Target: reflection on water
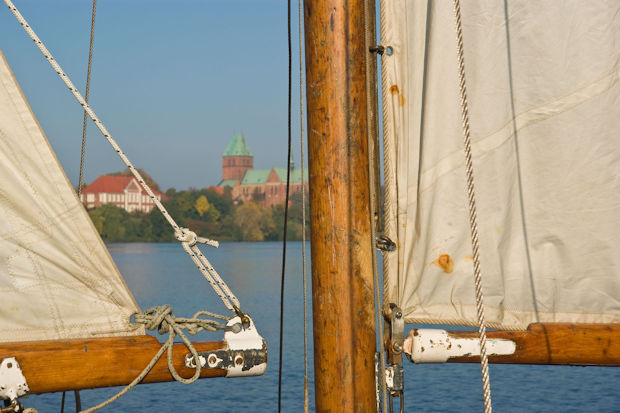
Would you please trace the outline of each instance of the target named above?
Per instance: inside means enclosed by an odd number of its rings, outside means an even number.
[[[281,243],[222,243],[219,249],[201,246],[202,250],[242,303],[242,309],[251,314],[261,334],[268,343],[269,359],[267,371],[263,377],[201,380],[189,386],[173,383],[141,385],[102,411],[113,412],[149,412],[153,411],[270,413],[277,410],[277,399],[280,279],[281,275]],[[491,365],[492,400],[497,412],[618,412],[620,404],[620,368],[613,368]],[[108,244],[111,253],[140,307],[144,309],[154,305],[172,304],[176,316],[188,316],[203,309],[225,314],[229,313],[180,246],[176,244],[132,244]],[[479,365],[417,365],[405,364],[405,393],[406,411],[431,412],[457,412],[482,411],[482,397]],[[285,323],[283,360],[283,412],[303,412],[303,323],[301,267],[301,242],[291,242],[287,248],[287,274],[285,294]],[[25,406],[38,408],[40,413],[59,411],[61,394],[30,397]],[[90,407],[106,399],[119,390],[119,388],[81,391],[83,407]],[[222,336],[217,333],[205,333],[201,340],[216,340]],[[313,405],[312,358],[310,354],[310,397]],[[73,411],[73,395],[69,393],[67,412]],[[310,336],[309,348],[312,355],[312,340]]]

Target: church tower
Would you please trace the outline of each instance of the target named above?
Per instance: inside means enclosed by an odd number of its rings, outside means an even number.
[[[244,136],[241,134],[236,134],[233,137],[227,147],[222,159],[222,180],[242,180],[247,170],[253,169],[253,156],[246,143]]]

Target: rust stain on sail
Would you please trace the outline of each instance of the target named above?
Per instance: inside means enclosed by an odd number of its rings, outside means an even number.
[[[401,94],[397,85],[392,85],[390,88],[390,93],[393,95],[397,95],[398,97],[398,103],[400,107],[404,106],[406,101],[405,97]]]
[[[454,262],[452,258],[447,254],[441,254],[436,260],[431,263],[438,266],[447,274],[449,274],[453,272],[454,268]]]

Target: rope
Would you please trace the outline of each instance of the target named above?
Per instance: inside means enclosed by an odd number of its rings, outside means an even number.
[[[93,0],[91,24],[90,41],[88,63],[85,97],[85,102],[88,103],[89,99],[90,84],[93,52],[94,35],[94,31],[96,11],[96,0]],[[79,197],[81,193],[82,189],[85,154],[87,122],[87,112],[84,110],[83,121],[81,154],[79,178],[77,192]]]
[[[85,410],[80,413],[90,413],[100,409],[114,402],[131,390],[145,378],[166,350],[169,371],[175,380],[185,384],[190,384],[196,381],[200,376],[202,368],[197,351],[182,330],[186,330],[192,335],[204,330],[214,331],[219,330],[234,330],[242,328],[238,325],[231,327],[213,320],[199,318],[204,315],[224,320],[228,318],[205,311],[199,311],[191,318],[175,318],[172,313],[172,308],[168,305],[153,307],[141,313],[134,315],[135,324],[144,324],[146,328],[153,331],[157,330],[159,334],[169,334],[165,343],[141,373],[128,385],[118,393],[107,400],[91,408]],[[196,361],[196,370],[191,378],[187,379],[180,376],[174,367],[172,360],[173,346],[176,335],[180,337]]]
[[[371,250],[373,251],[372,258],[375,304],[375,321],[378,327],[379,335],[380,381],[380,386],[383,410],[387,413],[387,393],[385,377],[386,365],[383,322],[380,315],[383,307],[381,300],[381,294],[379,290],[379,276],[378,266],[375,249],[376,231],[376,224],[375,220],[377,216],[376,176],[377,172],[375,169],[376,164],[375,139],[379,138],[373,134],[377,132],[376,126],[376,120],[375,105],[373,101],[373,89],[370,77],[367,72],[367,92],[366,96],[367,100],[368,144],[369,175],[370,183]],[[372,24],[375,13],[371,13],[371,0],[364,3],[366,65],[368,72],[372,64],[376,64],[376,58],[374,54],[369,53],[369,48],[376,43],[374,37],[376,37],[375,24]]]
[[[287,177],[285,203],[283,234],[283,246],[282,265],[280,299],[280,323],[279,346],[278,388],[278,412],[281,412],[282,380],[283,341],[284,294],[285,274],[288,212],[290,180],[291,165],[292,133],[291,121],[292,115],[292,56],[291,23],[291,0],[287,0],[287,27],[288,49],[288,106],[287,110],[288,114],[288,140],[287,163]]]
[[[74,390],[74,395],[76,408],[76,412],[79,412],[81,409],[81,400],[79,390]],[[62,393],[61,404],[61,408],[60,413],[64,413],[66,394],[65,390]],[[25,410],[24,413],[26,413]]]
[[[303,324],[304,334],[304,413],[309,413],[309,384],[308,361],[307,302],[307,283],[306,260],[306,234],[305,181],[304,173],[305,169],[304,150],[304,129],[303,125],[304,121],[304,108],[303,99],[304,95],[303,80],[303,0],[298,0],[298,21],[299,43],[299,88],[300,94],[299,98],[300,109],[299,113],[300,119],[300,143],[301,165],[302,211],[302,269],[303,291],[303,316],[304,320]]]
[[[240,314],[238,300],[208,261],[196,246],[196,241],[217,247],[217,242],[200,237],[188,229],[179,227],[156,196],[137,170],[129,160],[91,108],[82,97],[71,81],[17,9],[10,0],[4,0],[5,3],[54,69],[99,129],[121,159],[129,169],[153,201],[164,217],[174,229],[176,238],[181,242],[184,249],[194,262],[197,267],[228,309]]]
[[[467,187],[469,203],[470,221],[473,255],[475,289],[477,310],[478,327],[481,355],[481,367],[483,387],[483,392],[485,412],[492,413],[492,407],[488,361],[486,349],[486,333],[484,317],[484,308],[482,288],[482,277],[480,265],[476,207],[470,131],[466,86],[462,28],[460,6],[460,0],[454,0],[456,24],[457,46],[458,50],[459,82],[463,122],[464,150],[465,150],[467,181]]]

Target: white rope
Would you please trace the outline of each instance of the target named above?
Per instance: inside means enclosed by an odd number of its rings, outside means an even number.
[[[478,330],[480,343],[481,359],[481,367],[483,387],[484,407],[486,413],[492,413],[492,407],[489,371],[486,344],[486,331],[484,317],[484,308],[482,288],[482,276],[480,268],[480,263],[475,194],[470,131],[465,74],[464,56],[462,30],[460,6],[460,0],[454,0],[456,24],[458,64],[459,66],[459,81],[463,122],[464,147],[466,160],[467,186],[469,203],[471,235],[472,241],[476,302],[477,306]]]
[[[175,231],[175,235],[182,244],[184,249],[192,259],[200,271],[207,280],[229,310],[238,312],[239,301],[219,275],[200,251],[194,244],[198,242],[217,247],[218,242],[200,237],[186,228],[179,227],[156,196],[137,170],[126,156],[108,131],[59,65],[17,9],[10,0],[4,0],[5,3],[54,69],[81,105],[122,160]]]

